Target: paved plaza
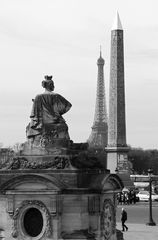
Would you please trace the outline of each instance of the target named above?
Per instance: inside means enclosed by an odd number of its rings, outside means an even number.
[[[127,232],[124,232],[124,240],[157,240],[158,238],[158,225],[156,226],[148,226],[144,224],[138,224],[128,223],[128,228],[129,228]],[[122,229],[120,221],[118,224],[117,222],[117,229],[120,230]]]

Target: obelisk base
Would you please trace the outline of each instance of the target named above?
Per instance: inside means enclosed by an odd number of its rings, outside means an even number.
[[[127,156],[129,149],[128,147],[110,147],[109,145],[106,149],[107,153],[107,169],[109,169],[111,173],[116,173],[116,171],[120,172],[129,173],[128,154]]]
[[[123,183],[124,187],[126,187],[130,189],[134,188],[134,185],[130,178],[130,166],[128,160],[128,153],[129,149],[126,145],[125,147],[108,147],[106,148],[107,154],[107,169],[109,169],[111,173],[116,173],[121,179]]]

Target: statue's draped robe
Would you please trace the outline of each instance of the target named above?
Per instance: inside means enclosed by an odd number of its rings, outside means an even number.
[[[56,128],[57,125],[60,130],[63,129],[67,129],[68,131],[68,128],[62,116],[65,113],[71,108],[71,103],[66,100],[65,98],[58,94],[54,93],[45,93],[37,95],[33,101],[33,105],[30,118],[31,118],[31,122],[29,124],[27,128],[27,136],[28,138],[33,137],[39,135],[48,130],[52,130]]]

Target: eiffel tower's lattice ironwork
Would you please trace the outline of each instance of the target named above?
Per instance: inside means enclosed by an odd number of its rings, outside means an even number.
[[[104,74],[104,60],[101,55],[101,50],[100,52],[100,56],[97,62],[98,68],[97,88],[96,100],[95,111],[94,120],[91,133],[89,138],[88,141],[90,148],[100,149],[104,149],[107,145],[107,133],[108,127],[107,123],[108,121],[107,117],[107,113],[105,97],[105,93]]]

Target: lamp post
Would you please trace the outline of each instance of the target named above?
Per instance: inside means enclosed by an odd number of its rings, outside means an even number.
[[[154,226],[157,224],[153,221],[152,216],[152,188],[151,183],[152,185],[152,180],[151,176],[153,172],[154,171],[150,168],[149,170],[148,168],[149,183],[149,222],[146,224],[150,226]]]

